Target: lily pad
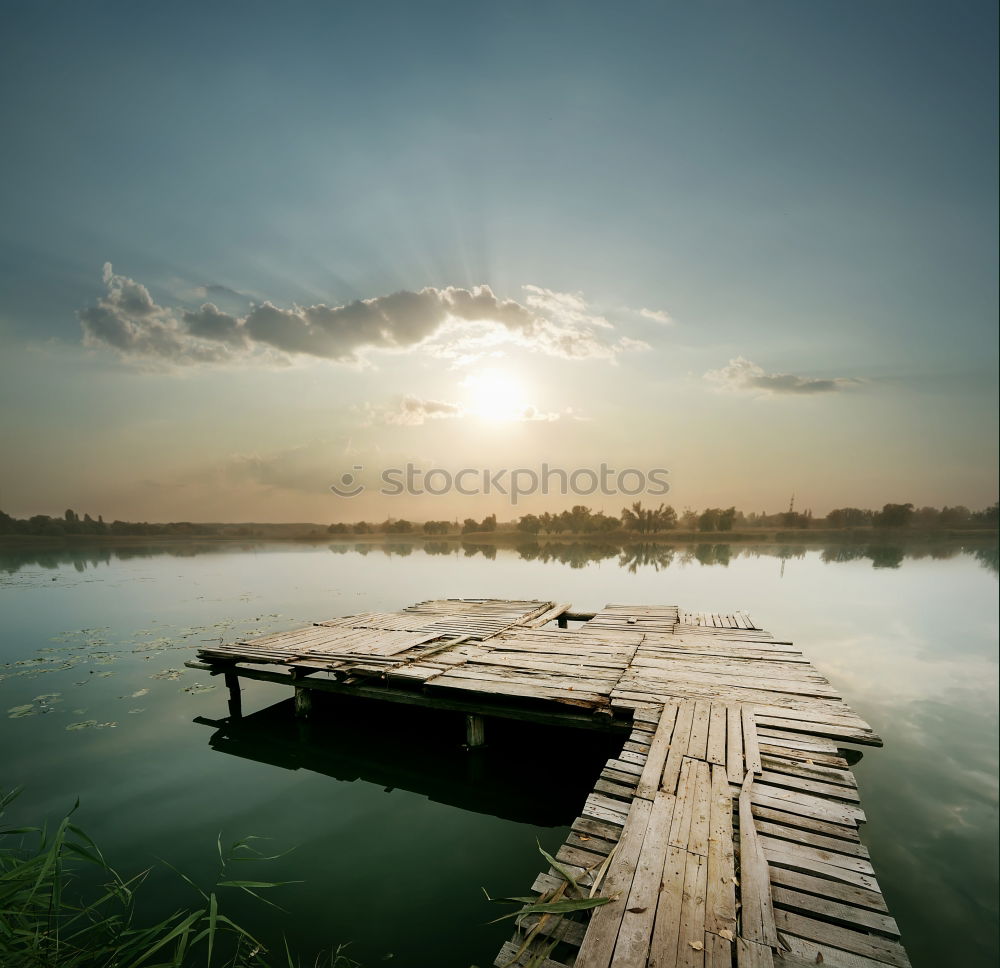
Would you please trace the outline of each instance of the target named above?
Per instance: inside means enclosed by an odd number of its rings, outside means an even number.
[[[37,710],[33,704],[26,704],[9,708],[8,711],[8,718],[12,719],[21,718],[35,714]]]
[[[149,678],[171,680],[176,680],[181,678],[184,674],[181,670],[175,669],[166,669],[151,675]]]
[[[218,688],[216,684],[205,684],[200,682],[196,682],[191,685],[184,687],[182,691],[191,694],[198,694],[210,692]]]

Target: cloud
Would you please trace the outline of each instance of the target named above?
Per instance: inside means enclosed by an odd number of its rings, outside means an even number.
[[[662,310],[656,310],[643,307],[638,310],[638,315],[644,318],[666,325],[671,325],[675,322],[668,313]]]
[[[839,391],[857,385],[860,381],[848,378],[819,379],[796,376],[791,374],[768,374],[758,365],[742,357],[734,358],[723,368],[705,373],[703,378],[717,385],[720,389],[732,392],[748,392],[760,395],[788,394],[795,395],[807,395]]]
[[[462,363],[498,352],[510,345],[564,359],[602,359],[614,361],[620,353],[646,347],[637,341],[611,337],[612,324],[590,312],[582,295],[526,286],[524,302],[500,298],[488,286],[432,288],[394,293],[336,306],[322,304],[284,309],[268,301],[253,306],[241,316],[208,301],[196,310],[158,306],[144,285],[114,272],[109,262],[104,268],[105,293],[95,305],[79,312],[85,345],[110,347],[131,362],[179,364],[276,364],[306,357],[356,365],[365,363],[370,353],[418,351]]]
[[[155,303],[146,287],[126,277],[115,274],[110,263],[105,263],[103,275],[106,291],[96,306],[81,311],[79,315],[83,329],[85,344],[110,346],[125,356],[168,359],[181,363],[206,363],[223,361],[231,351],[215,341],[193,338],[177,315]]]
[[[247,295],[227,286],[219,284],[211,284],[199,287],[199,291],[206,297],[229,297],[243,300],[250,299]]]
[[[553,422],[564,418],[576,418],[572,408],[566,408],[565,410],[556,412],[548,411],[542,411],[532,405],[526,405],[519,410],[515,419],[522,421],[532,421]]]
[[[462,407],[458,404],[445,401],[427,400],[412,396],[403,396],[398,402],[395,408],[384,410],[382,414],[385,423],[408,426],[416,426],[424,424],[428,420],[455,418],[463,415]]]
[[[454,402],[420,398],[412,395],[404,395],[388,405],[364,404],[353,409],[362,416],[362,426],[369,426],[373,423],[381,423],[398,426],[421,426],[430,421],[450,419],[473,418],[484,416],[479,411]],[[562,419],[583,420],[589,419],[577,414],[571,406],[559,411],[545,411],[534,405],[522,404],[503,415],[502,420],[518,422],[554,422]]]

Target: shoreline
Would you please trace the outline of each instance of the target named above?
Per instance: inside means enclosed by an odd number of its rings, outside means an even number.
[[[665,531],[649,534],[621,531],[601,533],[565,532],[554,534],[533,534],[504,529],[491,532],[428,534],[418,531],[395,534],[346,534],[310,533],[270,535],[266,533],[236,534],[97,535],[91,534],[46,535],[0,534],[0,549],[79,547],[137,547],[153,545],[206,544],[228,546],[255,544],[362,544],[366,545],[440,543],[504,546],[587,544],[597,546],[615,546],[661,544],[780,544],[784,543],[851,544],[947,543],[997,543],[998,533],[990,529],[929,529],[925,530],[860,528],[856,529],[760,529],[737,531]]]

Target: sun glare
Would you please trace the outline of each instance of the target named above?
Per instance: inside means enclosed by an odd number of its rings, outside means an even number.
[[[493,422],[504,422],[520,419],[527,407],[524,391],[519,381],[508,373],[497,369],[489,369],[470,376],[464,383],[469,402],[469,410],[484,419]]]

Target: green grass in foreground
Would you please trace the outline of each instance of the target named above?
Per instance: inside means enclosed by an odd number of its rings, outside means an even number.
[[[72,810],[52,832],[44,827],[0,828],[0,963],[7,968],[173,968],[191,965],[224,968],[299,968],[302,963],[291,954],[286,943],[275,959],[251,933],[224,914],[219,898],[232,890],[246,891],[265,902],[258,892],[280,886],[280,882],[238,879],[229,874],[233,861],[273,859],[256,850],[250,837],[226,849],[218,842],[220,873],[214,888],[206,891],[177,871],[196,893],[198,904],[175,912],[155,924],[139,924],[136,915],[136,898],[152,869],[125,878],[109,865],[94,842],[71,821]],[[340,947],[309,962],[315,968],[360,968]],[[0,793],[0,816],[18,793]],[[97,877],[83,877],[88,870]]]

